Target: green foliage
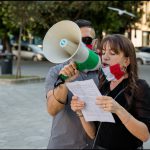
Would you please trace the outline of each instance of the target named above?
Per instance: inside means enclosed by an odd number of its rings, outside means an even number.
[[[46,33],[51,26],[56,23],[62,20],[70,20],[74,21],[78,19],[85,19],[89,20],[93,23],[93,27],[95,28],[98,37],[102,37],[102,32],[109,33],[117,32],[118,33],[124,33],[125,29],[131,28],[132,25],[140,19],[142,13],[140,10],[138,13],[137,9],[140,4],[140,1],[0,1],[0,38],[2,38],[5,44],[5,49],[9,48],[8,36],[13,35],[18,38],[19,47],[18,45],[19,50],[18,51],[20,55],[20,46],[21,40],[31,40],[33,35],[33,37],[38,36],[43,39]],[[108,9],[108,5],[114,7],[129,11],[129,12],[133,13],[138,17],[132,18],[126,14],[121,16],[116,12]],[[16,78],[21,77],[21,73],[20,62],[21,59],[19,54],[17,65],[17,73]]]
[[[54,24],[59,21],[64,20],[71,20],[73,21],[80,18],[91,20],[95,28],[98,35],[101,36],[103,30],[107,33],[120,32],[122,28],[125,30],[131,25],[138,21],[141,16],[142,12],[138,12],[137,9],[140,4],[140,1],[0,1],[0,35],[1,37],[3,32],[10,32],[13,34],[18,34],[18,30],[21,25],[23,26],[23,34],[25,39],[30,34],[34,36],[39,36],[43,38],[49,28]],[[124,9],[132,13],[134,13],[137,17],[132,19],[129,15],[124,15],[120,16],[117,12],[107,9],[108,6],[119,8],[123,10]]]

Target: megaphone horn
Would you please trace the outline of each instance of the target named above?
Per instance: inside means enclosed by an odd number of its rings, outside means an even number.
[[[45,56],[50,62],[55,63],[63,63],[71,59],[75,54],[78,50],[79,44],[81,41],[81,34],[80,29],[77,24],[71,21],[67,20],[63,20],[55,24],[49,29],[44,38],[43,43],[43,51]],[[68,54],[68,52],[64,51],[64,48],[60,45],[60,41],[63,39],[67,39],[67,40],[72,42],[76,44],[76,46],[72,51],[72,55]]]

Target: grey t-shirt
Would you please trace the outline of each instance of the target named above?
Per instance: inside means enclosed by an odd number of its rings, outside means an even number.
[[[76,113],[71,110],[70,103],[72,96],[73,96],[71,92],[69,92],[68,95],[68,103],[69,104],[65,105],[64,109],[59,112],[55,117],[53,117],[51,132],[51,134],[48,146],[47,148],[50,149],[82,149],[88,146],[88,147],[91,146],[92,142],[86,134],[83,128],[79,118],[77,117]],[[58,76],[59,72],[64,65],[65,64],[60,64],[50,68],[50,69],[46,77],[45,83],[45,87],[46,93],[46,95],[48,91],[53,89],[55,81],[56,81]],[[79,77],[75,80],[81,81],[79,80],[85,80],[93,78],[96,84],[98,84],[98,78],[96,70],[91,72],[85,73],[80,73]]]

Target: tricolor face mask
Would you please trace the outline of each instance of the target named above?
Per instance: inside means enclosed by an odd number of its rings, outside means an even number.
[[[91,51],[92,49],[92,44],[88,44],[86,45]]]
[[[82,41],[88,48],[92,50],[92,40],[94,40],[90,37],[82,37]]]
[[[102,70],[105,76],[108,81],[117,80],[119,80],[125,73],[125,71],[122,71],[120,65],[121,64],[117,64],[110,66],[102,67]]]

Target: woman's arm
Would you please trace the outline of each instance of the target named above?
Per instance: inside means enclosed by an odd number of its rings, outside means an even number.
[[[120,119],[125,126],[133,135],[139,139],[144,142],[148,140],[150,136],[149,130],[148,129],[145,123],[142,122],[133,117],[129,112],[125,109],[111,97],[109,96],[98,96],[96,102],[96,104],[100,107],[101,107],[106,111],[108,111],[116,114]]]
[[[93,122],[88,122],[85,120],[81,111],[84,107],[85,105],[84,101],[78,100],[78,97],[77,96],[73,96],[72,98],[71,105],[71,109],[76,112],[77,116],[79,117],[83,127],[88,136],[92,139],[94,139],[96,134],[96,128]]]
[[[145,123],[144,123],[140,121],[135,118],[121,106],[120,106],[118,110],[116,112],[117,115],[128,130],[135,136],[139,139],[143,141],[144,142],[145,142],[149,139],[150,135],[149,131]]]
[[[83,117],[79,117],[83,127],[88,136],[92,139],[94,139],[96,134],[96,128],[93,122],[89,122],[85,121],[84,117],[82,116]]]

